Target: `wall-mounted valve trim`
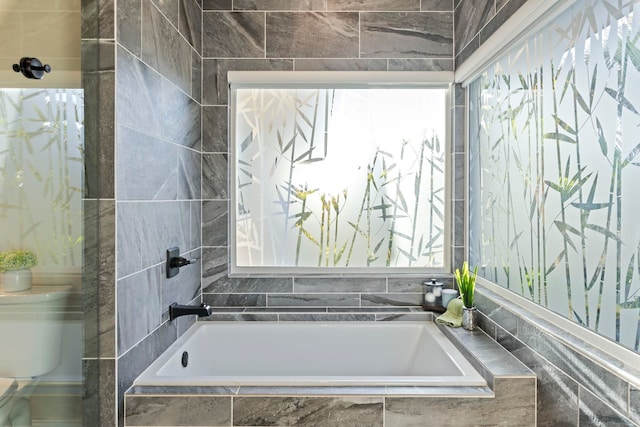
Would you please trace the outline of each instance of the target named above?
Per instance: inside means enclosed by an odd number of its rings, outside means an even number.
[[[49,64],[43,64],[36,58],[22,57],[19,64],[13,64],[13,70],[16,72],[21,72],[26,78],[33,79],[42,79],[45,73],[50,73],[52,69]]]
[[[183,267],[187,265],[195,263],[198,259],[187,259],[180,256],[180,252],[178,247],[173,247],[166,250],[166,277],[169,278],[176,276],[179,272],[179,268]]]

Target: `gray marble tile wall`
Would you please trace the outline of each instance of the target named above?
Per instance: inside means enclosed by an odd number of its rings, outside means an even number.
[[[455,28],[455,66],[458,67],[467,58],[499,28],[526,0],[456,0],[454,12]]]
[[[404,279],[380,277],[376,278],[300,277],[248,279],[227,277],[228,229],[228,172],[229,148],[227,138],[227,72],[231,70],[306,70],[430,71],[453,70],[453,3],[449,0],[247,0],[223,1],[204,0],[203,5],[203,157],[202,161],[203,175],[203,300],[216,308],[212,319],[247,319],[372,320],[376,315],[371,311],[390,309],[407,313],[419,307],[422,301],[421,277]],[[462,223],[456,223],[456,244],[460,243],[464,231]],[[454,251],[459,261],[463,253],[459,244]]]
[[[505,348],[536,373],[538,394],[537,421],[539,426],[640,426],[638,386],[640,382],[640,367],[620,366],[620,362],[593,349],[589,356],[589,346],[581,341],[577,341],[553,325],[507,302],[501,297],[482,287],[478,292],[476,303],[481,311],[479,326]]]

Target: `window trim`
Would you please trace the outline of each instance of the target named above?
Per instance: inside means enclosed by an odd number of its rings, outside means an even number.
[[[450,274],[452,253],[452,227],[453,223],[452,194],[452,145],[451,100],[453,72],[399,72],[281,71],[228,71],[229,115],[228,137],[229,143],[229,168],[228,271],[229,277],[287,277],[294,276],[353,277],[385,276],[422,277],[426,274]],[[396,88],[400,89],[415,88],[427,89],[432,88],[446,89],[445,104],[445,172],[444,239],[443,264],[442,268],[408,267],[344,267],[254,266],[250,267],[238,266],[235,252],[236,234],[236,210],[237,190],[235,182],[237,174],[235,139],[236,117],[236,89],[257,87],[266,88]]]

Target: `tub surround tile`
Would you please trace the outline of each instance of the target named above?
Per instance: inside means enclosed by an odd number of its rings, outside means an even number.
[[[392,278],[393,277],[388,278],[388,292],[397,293],[405,292],[412,293],[424,293],[423,282],[434,279],[438,282],[443,283],[443,286],[447,288],[452,288],[453,284],[451,277],[439,277],[430,275],[426,275],[422,277]]]
[[[199,319],[199,321],[220,321],[224,322],[233,321],[271,321],[273,322],[278,321],[278,313],[218,313],[214,312],[209,316],[205,318]]]
[[[126,398],[126,414],[128,426],[220,426],[231,425],[231,397],[199,396],[150,397],[133,395]],[[206,425],[201,422],[207,420]]]
[[[141,56],[143,61],[187,93],[191,91],[191,45],[177,32],[177,10],[178,2],[158,2],[158,4],[174,5],[171,9],[176,8],[176,21],[173,26],[157,8],[147,1],[142,2],[142,17]]]
[[[235,0],[232,7],[236,10],[271,10],[286,11],[299,10],[304,11],[325,10],[325,0]]]
[[[202,6],[203,10],[232,10],[232,0],[202,0]]]
[[[140,58],[141,53],[141,0],[118,0],[117,5],[117,18],[118,43]]]
[[[383,314],[375,313],[375,321],[418,321],[422,322],[433,321],[433,314],[430,312],[423,312],[421,313],[381,313]]]
[[[420,9],[423,11],[453,11],[454,9],[453,0],[421,0],[421,5]]]
[[[226,105],[228,101],[228,89],[227,72],[231,70],[240,71],[288,71],[293,70],[293,60],[289,59],[205,59],[203,62],[203,81],[208,82],[203,88],[203,103],[207,105]]]
[[[386,292],[386,278],[361,278],[345,277],[339,278],[317,277],[294,277],[294,286],[293,291],[296,293],[311,293],[352,292],[368,293],[373,292]]]
[[[188,42],[198,53],[202,53],[202,42],[201,38],[202,30],[202,9],[195,0],[179,0],[179,30]]]
[[[86,1],[82,2],[82,7],[78,7],[79,11],[81,8],[81,37],[84,39],[95,39],[99,38],[110,39],[114,38],[114,0],[95,0],[93,1]],[[6,20],[4,23],[6,29],[8,23],[12,21]]]
[[[210,305],[212,307],[262,307],[266,306],[266,301],[267,299],[265,294],[211,294],[203,293],[203,303]]]
[[[89,420],[95,420],[99,419],[103,425],[107,425],[112,426],[116,425],[117,419],[115,397],[114,391],[115,387],[115,359],[98,359],[88,360],[84,359],[82,364],[84,385],[82,410],[84,419]]]
[[[357,294],[320,294],[308,293],[306,294],[301,293],[297,294],[267,294],[267,305],[270,307],[281,307],[304,306],[318,307],[337,306],[360,306],[360,300]]]
[[[365,306],[420,306],[424,298],[422,293],[410,294],[412,293],[383,293],[379,294],[362,294],[362,305]]]
[[[202,57],[198,54],[192,51],[192,57],[191,92],[191,96],[197,103],[201,103],[202,99]]]
[[[387,59],[341,59],[323,58],[317,59],[297,58],[294,60],[295,70],[298,71],[387,71]]]
[[[327,10],[362,11],[372,11],[376,10],[385,11],[420,11],[420,0],[327,0]]]
[[[429,59],[419,58],[390,58],[388,67],[389,71],[453,71],[453,59],[447,58],[440,59],[440,58]]]
[[[202,199],[228,199],[227,191],[228,173],[228,154],[211,153],[213,154],[203,154],[202,159]]]
[[[346,12],[267,12],[266,19],[266,56],[272,58],[358,58],[359,33],[358,28],[359,20],[358,13]],[[295,43],[290,42],[295,39]]]
[[[382,426],[383,399],[379,397],[259,397],[235,397],[233,408],[233,419],[235,425],[251,426],[274,425],[296,425],[315,426],[338,425],[355,425]]]
[[[203,281],[203,292],[208,293],[260,293],[267,289],[271,292],[276,293],[291,293],[293,290],[293,282],[291,278],[281,277],[283,278],[230,278],[225,275],[214,282],[207,283],[207,286]]]
[[[258,12],[204,12],[203,17],[203,57],[231,58],[264,58],[265,54],[265,14]]]
[[[202,134],[203,145],[202,150],[205,152],[229,153],[227,138],[228,132],[227,115],[229,109],[225,106],[208,106],[202,108],[202,118],[203,136]]]
[[[201,118],[200,105],[173,84],[169,83],[166,79],[162,79],[162,118],[161,131],[163,138],[176,144],[196,150],[201,150]]]
[[[119,200],[175,200],[177,196],[177,159],[178,148],[174,144],[170,144],[160,139],[135,130],[121,124],[118,128],[117,149],[117,162],[119,166],[117,173],[117,196]],[[148,164],[150,153],[163,153],[163,156],[154,156],[153,167]]]
[[[184,148],[178,149],[177,163],[177,198],[180,200],[190,200],[199,199],[201,194],[201,153]]]
[[[364,12],[360,14],[361,20],[361,31],[360,52],[362,57],[424,58],[429,57],[453,58],[453,41],[452,37],[453,25],[453,14],[446,12],[416,12],[412,13],[396,12]]]
[[[640,424],[640,388],[633,385],[630,385],[629,409],[630,417],[635,423]]]
[[[615,410],[581,386],[580,391],[580,410],[578,422],[580,426],[618,426],[620,427],[633,425],[630,420]]]
[[[497,12],[481,30],[479,34],[480,43],[484,43],[499,27],[503,25],[505,21],[513,15],[527,0],[509,0],[504,4],[500,5],[500,1],[496,1]]]
[[[116,88],[116,96],[118,100],[118,107],[116,113],[116,122],[157,137],[161,136],[162,121],[161,106],[162,99],[161,94],[161,77],[147,66],[122,48],[118,46],[117,53],[117,71],[118,78]],[[129,95],[136,92],[136,96]]]
[[[201,235],[202,225],[202,200],[193,200],[188,202],[187,202],[190,208],[190,236],[189,243],[185,250],[196,248],[200,248],[202,245]],[[201,259],[201,255],[199,258]]]
[[[455,39],[456,41],[455,52],[457,56],[479,32],[482,28],[496,13],[494,0],[462,0],[460,4],[455,10],[455,22],[460,24],[455,26]]]
[[[203,245],[208,246],[227,246],[228,205],[228,201],[213,200],[215,201],[202,201],[202,233]]]
[[[150,2],[157,7],[157,8],[166,18],[173,26],[177,28],[179,24],[178,17],[179,19],[179,4],[177,1],[155,0],[143,0],[143,2]]]

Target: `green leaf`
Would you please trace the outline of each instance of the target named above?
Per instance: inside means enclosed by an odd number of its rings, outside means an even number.
[[[640,152],[640,144],[638,144],[628,155],[626,159],[622,162],[621,168],[623,168],[630,164]]]
[[[601,151],[605,157],[607,156],[608,148],[607,142],[604,133],[602,126],[598,118],[596,116],[596,122],[598,139]]]
[[[622,243],[621,239],[614,233],[611,231],[601,226],[594,224],[586,224],[586,228],[588,228],[603,235],[616,241],[616,242],[620,242]]]
[[[618,92],[612,89],[607,87],[605,90],[616,102],[620,104],[627,109],[637,115],[640,115],[636,109],[626,97]]]
[[[567,135],[557,132],[551,132],[543,135],[544,140],[545,139],[549,139],[559,141],[563,141],[575,144],[577,142],[576,141]]]
[[[549,268],[545,273],[545,276],[547,276],[561,263],[565,256],[565,251],[563,250],[556,258],[552,263]]]

